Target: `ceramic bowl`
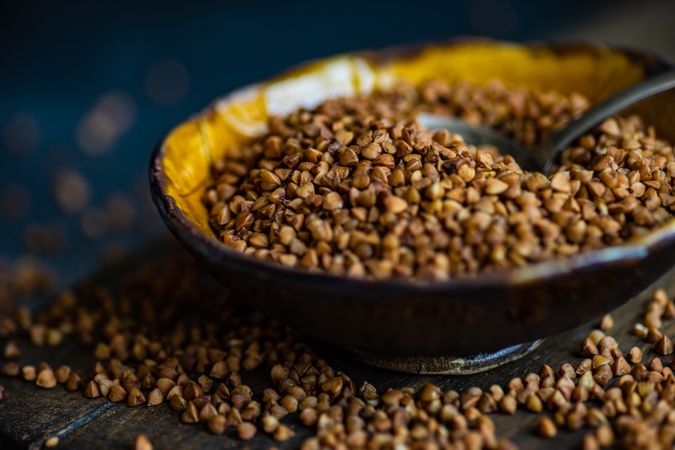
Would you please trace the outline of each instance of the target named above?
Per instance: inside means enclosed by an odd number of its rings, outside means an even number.
[[[516,44],[483,40],[463,40],[341,55],[309,63],[272,80],[247,86],[219,99],[169,132],[154,149],[150,170],[151,193],[164,221],[181,242],[220,280],[244,302],[314,338],[383,358],[457,356],[498,351],[508,346],[532,342],[592,320],[641,292],[675,263],[675,221],[629,243],[518,268],[440,282],[399,280],[377,281],[358,280],[285,268],[232,251],[218,240],[208,224],[208,213],[201,200],[209,181],[211,161],[240,151],[243,143],[265,132],[268,114],[283,114],[301,106],[310,108],[328,97],[366,93],[399,79],[417,83],[433,77],[448,81],[467,80],[481,84],[497,78],[508,85],[582,93],[594,104],[627,87],[671,68],[669,64],[649,53],[590,43],[558,44]],[[665,125],[657,122],[656,127],[667,132]]]

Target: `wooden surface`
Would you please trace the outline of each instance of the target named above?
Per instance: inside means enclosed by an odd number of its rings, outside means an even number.
[[[130,408],[123,404],[113,404],[103,399],[89,400],[80,393],[68,393],[60,385],[51,390],[43,390],[28,382],[0,376],[0,384],[6,387],[6,398],[0,402],[0,449],[40,448],[47,437],[58,436],[60,440],[58,448],[79,449],[105,448],[118,449],[131,449],[135,436],[140,433],[148,434],[156,449],[221,448],[242,448],[265,449],[276,446],[282,449],[297,447],[310,432],[291,417],[285,420],[297,432],[293,439],[280,445],[260,431],[252,442],[244,443],[234,438],[231,433],[224,436],[210,435],[203,426],[182,424],[177,413],[169,409],[166,404],[151,408],[146,406]],[[544,362],[556,368],[564,362],[577,363],[580,359],[578,352],[581,340],[594,324],[587,324],[576,329],[545,340],[541,346],[528,356],[485,373],[469,376],[418,376],[375,369],[351,359],[341,350],[321,343],[313,343],[314,351],[334,367],[348,374],[358,384],[367,379],[382,392],[389,387],[419,386],[429,380],[446,389],[462,390],[471,386],[486,388],[495,383],[504,384],[513,376],[523,376],[530,371],[537,371]],[[534,433],[539,415],[519,411],[515,416],[492,414],[499,436],[509,438],[521,448],[574,448],[579,446],[584,431],[572,433],[562,432],[552,441],[541,440]],[[55,367],[65,362],[83,376],[91,373],[93,365],[91,350],[85,350],[68,341],[59,348],[36,348],[19,339],[22,352],[21,362],[36,364],[43,360]],[[615,326],[611,334],[617,339],[622,349],[627,350],[635,344],[647,350],[651,347],[628,332],[640,315],[652,288],[641,296],[631,300],[614,312]],[[145,251],[126,261],[124,269],[104,272],[96,277],[97,281],[114,287],[124,272],[148,259],[175,257],[179,250],[171,245]],[[246,374],[245,380],[258,395],[268,384],[266,373],[259,371]],[[675,291],[675,268],[655,285],[666,287],[671,296]],[[671,337],[675,331],[675,324],[672,320],[664,329]],[[203,284],[213,287],[213,281],[206,275]],[[590,291],[588,302],[594,301]],[[645,355],[652,357],[650,349]]]

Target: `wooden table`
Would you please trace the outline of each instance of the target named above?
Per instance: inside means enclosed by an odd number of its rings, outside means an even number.
[[[281,445],[260,431],[251,442],[243,443],[231,435],[217,436],[209,434],[203,427],[181,423],[178,415],[165,404],[151,408],[146,406],[131,408],[123,404],[113,404],[104,399],[86,400],[81,393],[69,393],[59,386],[51,390],[43,390],[23,380],[0,377],[0,384],[6,387],[6,398],[0,402],[0,449],[40,448],[47,437],[59,436],[59,448],[78,449],[109,448],[114,449],[131,449],[135,436],[142,432],[148,435],[156,449],[186,449],[190,448],[211,449],[249,447],[257,450],[274,446],[283,449],[297,447],[310,432],[291,417],[288,421],[296,433],[293,439]],[[505,384],[512,376],[523,376],[530,371],[537,371],[544,362],[556,368],[564,361],[578,363],[580,342],[594,324],[587,324],[563,334],[546,339],[535,351],[519,360],[485,373],[469,376],[419,376],[376,369],[351,359],[341,350],[324,344],[314,343],[312,348],[334,367],[348,374],[359,385],[364,379],[374,384],[381,393],[389,387],[419,386],[428,380],[446,389],[461,390],[471,386],[486,388],[495,383]],[[497,413],[492,416],[498,429],[498,435],[509,438],[521,448],[577,448],[585,430],[572,433],[563,431],[552,441],[541,440],[534,433],[539,416],[525,412],[519,412],[511,417]],[[43,359],[55,367],[65,362],[81,374],[91,373],[93,357],[70,342],[58,348],[37,348],[19,340],[23,352],[21,362],[37,363]],[[650,289],[638,298],[634,298],[613,312],[615,327],[611,334],[617,339],[622,349],[627,350],[634,345],[642,347],[650,358],[652,354],[649,345],[629,333],[641,313],[644,303],[654,289]],[[99,282],[112,286],[119,282],[122,272],[143,263],[146,258],[171,258],[184,251],[170,245],[163,245],[142,252],[126,261],[123,270],[105,271],[98,276]],[[255,372],[246,376],[246,381],[258,394],[268,383],[266,374]],[[665,287],[671,295],[675,292],[675,268],[655,285]],[[663,330],[671,336],[675,333],[675,321],[670,321]],[[209,277],[205,276],[204,284],[214,283]]]

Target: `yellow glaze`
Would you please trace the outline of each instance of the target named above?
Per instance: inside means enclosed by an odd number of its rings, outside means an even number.
[[[400,79],[417,84],[430,79],[441,79],[450,83],[465,80],[481,84],[497,79],[510,86],[522,86],[542,90],[554,90],[565,93],[579,92],[595,103],[645,78],[645,69],[640,62],[629,58],[623,51],[602,47],[582,46],[556,51],[544,46],[532,47],[496,42],[457,42],[430,46],[400,57],[387,58],[376,53],[344,55],[321,60],[301,67],[281,77],[239,90],[215,102],[208,109],[172,130],[165,140],[159,163],[164,175],[162,190],[172,198],[188,220],[206,233],[212,233],[208,223],[208,214],[201,200],[209,179],[211,161],[239,152],[245,142],[266,132],[266,120],[269,115],[287,113],[299,107],[311,107],[330,97],[367,93],[378,87],[384,87]]]
[[[556,53],[546,48],[529,49],[513,44],[500,44],[477,43],[451,47],[433,47],[412,58],[394,62],[387,68],[396,78],[403,78],[416,84],[435,77],[450,83],[466,80],[479,84],[483,84],[495,79],[501,80],[508,86],[524,86],[537,90],[555,90],[559,92],[569,94],[574,92],[581,93],[595,103],[628,86],[642,80],[644,71],[643,67],[634,63],[620,51],[600,47],[591,52],[577,52]]]

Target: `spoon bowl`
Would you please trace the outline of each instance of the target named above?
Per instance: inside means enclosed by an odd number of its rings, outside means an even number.
[[[511,156],[517,161],[521,168],[528,170],[538,170],[539,165],[534,156],[533,150],[527,149],[509,137],[491,128],[471,124],[455,117],[425,113],[421,113],[417,115],[417,121],[427,130],[434,131],[443,129],[453,133],[461,135],[463,139],[467,144],[479,146],[486,145],[493,146],[497,148],[501,154]]]

